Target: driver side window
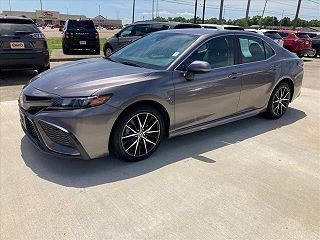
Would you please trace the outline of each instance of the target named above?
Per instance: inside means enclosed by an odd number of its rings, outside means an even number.
[[[205,61],[210,64],[212,68],[218,68],[223,67],[230,66],[235,64],[234,53],[234,41],[232,37],[228,36],[218,37],[211,40],[201,46],[187,58],[184,62],[179,68],[179,70],[185,71],[190,64],[195,61]]]
[[[127,37],[132,36],[132,34],[133,26],[129,26],[125,28],[120,32],[119,36],[122,37]]]

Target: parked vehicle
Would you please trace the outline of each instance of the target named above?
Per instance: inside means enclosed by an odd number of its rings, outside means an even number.
[[[49,55],[48,46],[44,35],[39,29],[34,22],[30,19],[22,17],[6,17],[0,17],[0,69],[15,69],[28,68],[37,70],[38,72],[42,72],[50,68]]]
[[[149,157],[157,148],[164,137],[171,137],[200,130],[238,120],[261,113],[272,119],[278,119],[284,115],[290,102],[299,96],[303,78],[303,61],[294,54],[279,46],[270,38],[243,31],[234,31],[232,35],[225,31],[210,31],[203,29],[184,29],[155,32],[119,50],[107,58],[88,59],[60,66],[36,77],[23,89],[19,99],[22,127],[34,143],[46,152],[87,159],[105,156],[110,152],[128,161],[137,161]]]
[[[125,27],[111,38],[107,39],[104,45],[103,50],[105,56],[108,56],[118,49],[123,47],[144,36],[150,33],[158,31],[172,29],[195,28],[202,28],[197,24],[186,23],[168,22],[161,22],[141,21]]]
[[[316,51],[314,55],[309,55],[315,57],[317,56],[320,56],[320,33],[318,32],[307,32],[308,36],[312,39],[312,48]]]
[[[200,23],[201,27],[209,29],[225,30],[244,30],[244,28],[239,26],[231,25],[226,25],[210,24],[201,24]]]
[[[264,35],[270,38],[274,41],[280,46],[281,46],[282,48],[284,43],[282,38],[278,32],[274,30],[264,29],[244,29],[247,31],[254,32],[259,34]]]
[[[63,25],[57,24],[53,24],[55,25],[51,25],[51,29],[54,29],[59,28],[57,29],[63,28]]]
[[[284,43],[284,47],[290,51],[294,52],[299,56],[297,57],[302,57],[305,55],[313,55],[314,51],[311,46],[312,46],[312,41],[308,35],[307,34],[289,30],[278,30],[278,32],[283,39]]]
[[[68,54],[70,53],[70,50],[79,49],[88,49],[93,50],[96,54],[100,54],[100,44],[98,31],[95,28],[94,24],[92,20],[67,20],[66,24],[62,30],[62,43],[63,53]]]

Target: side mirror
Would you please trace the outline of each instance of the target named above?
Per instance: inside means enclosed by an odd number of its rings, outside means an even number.
[[[115,36],[117,38],[119,38],[120,34],[118,33],[116,33]]]
[[[205,61],[193,61],[187,68],[187,70],[185,74],[184,75],[185,79],[189,81],[194,79],[194,74],[197,73],[206,73],[212,71],[212,69],[209,63]]]

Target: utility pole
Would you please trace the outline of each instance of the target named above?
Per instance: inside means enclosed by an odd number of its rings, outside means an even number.
[[[219,20],[219,24],[222,24],[223,13],[224,5],[224,0],[221,0],[220,7]]]
[[[42,24],[42,26],[44,22],[43,15],[43,9],[42,0],[40,0],[41,14]]]
[[[282,29],[282,22],[284,14],[284,9],[282,12],[282,16],[280,22],[280,29]]]
[[[159,17],[159,0],[156,0],[156,18]]]
[[[204,0],[203,3],[203,9],[202,20],[202,24],[204,24],[205,15],[206,1],[207,0]]]
[[[265,11],[268,0],[266,0],[265,3],[261,18],[260,17],[259,25],[259,29],[261,29],[262,24],[262,20],[264,16]]]
[[[154,20],[154,12],[155,4],[155,0],[152,0],[152,20]]]
[[[195,0],[194,14],[194,24],[196,24],[197,16],[197,12],[198,0]]]
[[[135,0],[133,0],[133,6],[132,19],[132,23],[134,23],[135,19]]]
[[[297,23],[299,15],[301,4],[301,0],[298,0],[298,3],[295,17],[294,21],[293,30],[295,30],[297,26]]]
[[[100,15],[101,12],[101,5],[100,4],[98,5],[99,9],[99,17],[101,14]]]
[[[11,0],[9,0],[9,3],[10,15],[12,15]]]
[[[248,0],[247,5],[246,13],[245,26],[248,26],[249,13],[250,9],[251,0]]]

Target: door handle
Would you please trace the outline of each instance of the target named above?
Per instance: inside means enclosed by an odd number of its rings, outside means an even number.
[[[238,73],[234,73],[236,72],[232,73],[227,77],[231,79],[235,79],[242,74]]]

